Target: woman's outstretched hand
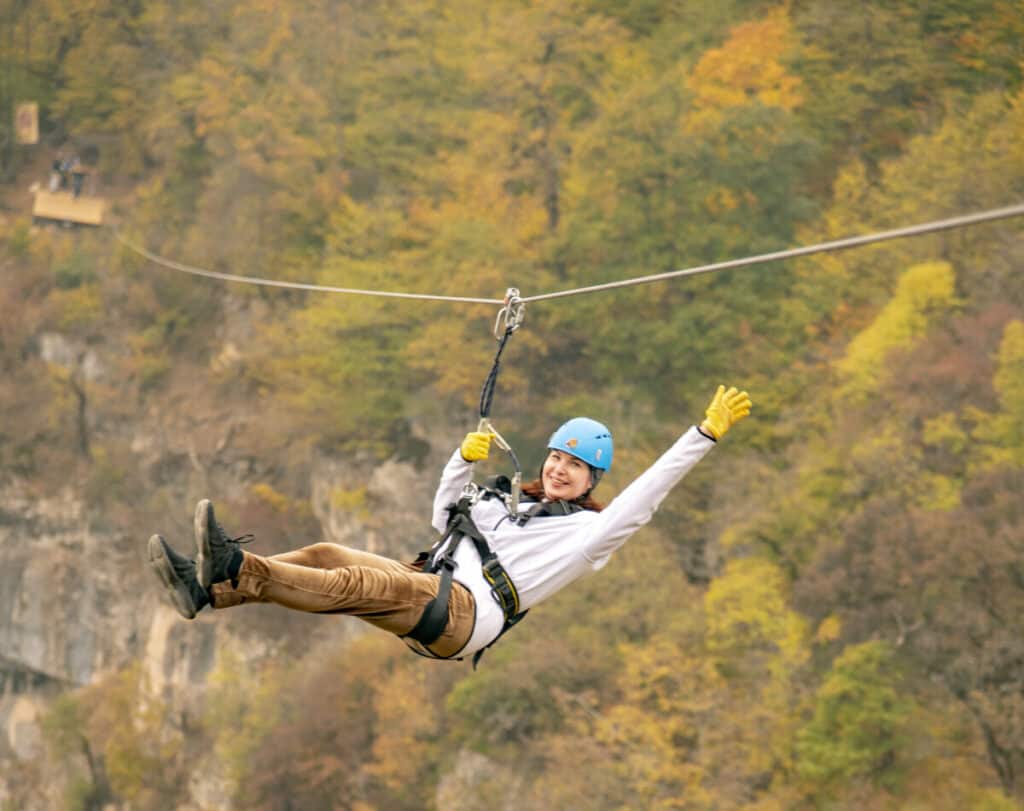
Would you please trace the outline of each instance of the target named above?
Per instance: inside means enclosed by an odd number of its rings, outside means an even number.
[[[705,413],[706,417],[700,426],[700,430],[718,440],[735,424],[747,416],[750,412],[752,403],[747,391],[739,391],[734,387],[730,387],[727,391],[723,385],[719,385],[717,390]]]
[[[488,459],[490,446],[494,434],[487,432],[469,432],[464,439],[460,447],[460,452],[464,460],[468,462],[474,462]]]

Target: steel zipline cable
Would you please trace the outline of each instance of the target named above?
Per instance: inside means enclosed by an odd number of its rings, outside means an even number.
[[[131,242],[123,237],[119,230],[115,228],[115,236],[122,245],[152,262],[170,269],[198,276],[226,281],[245,283],[261,286],[322,292],[408,299],[503,305],[503,299],[491,299],[383,291],[331,286],[244,276],[208,270],[165,259]]]
[[[710,272],[766,263],[819,253],[843,250],[879,242],[964,227],[976,224],[1024,215],[1024,203],[1011,206],[856,237],[852,237],[796,248],[657,274],[522,298],[523,303],[540,301],[642,284]]]
[[[965,227],[1024,215],[1024,203],[890,230],[731,260],[600,284],[518,298],[513,302],[520,307],[524,304],[626,287],[694,275],[767,263],[820,253],[844,250],[875,243]],[[116,238],[128,248],[152,262],[174,270],[215,279],[266,286],[310,291],[397,298],[509,306],[508,299],[493,299],[358,289],[250,277],[207,270],[187,265],[160,257],[128,241],[115,229]]]

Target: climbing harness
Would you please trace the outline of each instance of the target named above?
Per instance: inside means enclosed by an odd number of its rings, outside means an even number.
[[[463,539],[470,538],[480,558],[483,576],[491,586],[491,594],[502,610],[504,622],[501,630],[489,644],[474,654],[472,661],[475,669],[485,650],[492,646],[512,627],[522,620],[529,611],[521,609],[519,594],[513,581],[473,520],[471,514],[473,508],[479,501],[496,498],[505,501],[510,494],[512,483],[505,475],[491,478],[485,485],[468,484],[458,501],[448,506],[449,517],[444,535],[426,552],[421,553],[414,564],[426,573],[440,574],[438,595],[425,607],[417,624],[404,639],[418,644],[410,646],[412,650],[430,658],[441,658],[429,650],[429,646],[439,638],[447,626],[452,583],[456,567],[455,554]],[[525,511],[512,517],[517,526],[524,527],[531,519],[543,516],[568,515],[585,509],[576,503],[559,500],[552,502],[537,502]]]
[[[482,498],[490,497],[493,491],[469,484],[457,502],[448,506],[449,518],[444,537],[428,552],[422,553],[417,563],[422,565],[424,573],[440,573],[439,593],[425,608],[418,623],[408,634],[409,638],[420,643],[429,654],[429,646],[439,638],[447,625],[450,594],[454,571],[457,566],[454,555],[463,539],[468,538],[474,545],[480,558],[483,575],[491,586],[491,594],[501,608],[504,618],[504,624],[499,636],[522,619],[526,612],[520,610],[519,595],[514,583],[490,547],[485,537],[471,518],[472,507]],[[482,650],[472,660],[475,668]]]
[[[542,501],[520,515],[519,509],[522,475],[520,463],[512,447],[496,430],[489,419],[502,356],[510,337],[522,324],[525,313],[518,289],[509,287],[495,323],[494,334],[499,343],[492,365],[481,390],[478,431],[492,434],[494,443],[510,455],[514,469],[513,478],[496,477],[487,485],[467,484],[458,501],[448,506],[448,522],[442,538],[427,552],[422,553],[415,563],[426,573],[440,573],[439,593],[425,608],[416,626],[407,634],[406,639],[419,644],[411,647],[422,655],[435,656],[428,647],[439,638],[447,625],[453,575],[456,567],[455,554],[462,541],[467,538],[473,543],[480,558],[483,576],[491,587],[491,595],[502,609],[504,624],[496,638],[473,656],[474,669],[484,651],[528,613],[520,608],[519,594],[513,581],[473,520],[471,514],[473,508],[481,499],[501,499],[510,519],[520,526],[539,514],[567,514],[581,508],[559,501],[554,507]]]

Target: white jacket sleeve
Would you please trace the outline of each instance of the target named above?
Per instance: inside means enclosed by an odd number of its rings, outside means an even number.
[[[581,533],[577,540],[587,560],[594,565],[601,564],[634,533],[649,521],[667,494],[714,445],[714,441],[701,434],[694,425],[685,433],[649,468],[624,489]]]
[[[433,506],[432,525],[439,533],[443,534],[447,526],[448,516],[447,508],[449,504],[458,500],[464,487],[472,480],[472,464],[463,459],[459,449],[457,448],[442,471],[440,482],[434,498]]]

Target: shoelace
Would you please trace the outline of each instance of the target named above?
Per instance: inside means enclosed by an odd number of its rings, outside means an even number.
[[[246,544],[251,542],[255,539],[255,535],[252,533],[247,533],[237,537],[232,538],[224,530],[222,526],[218,522],[214,522],[219,533],[227,543]]]

